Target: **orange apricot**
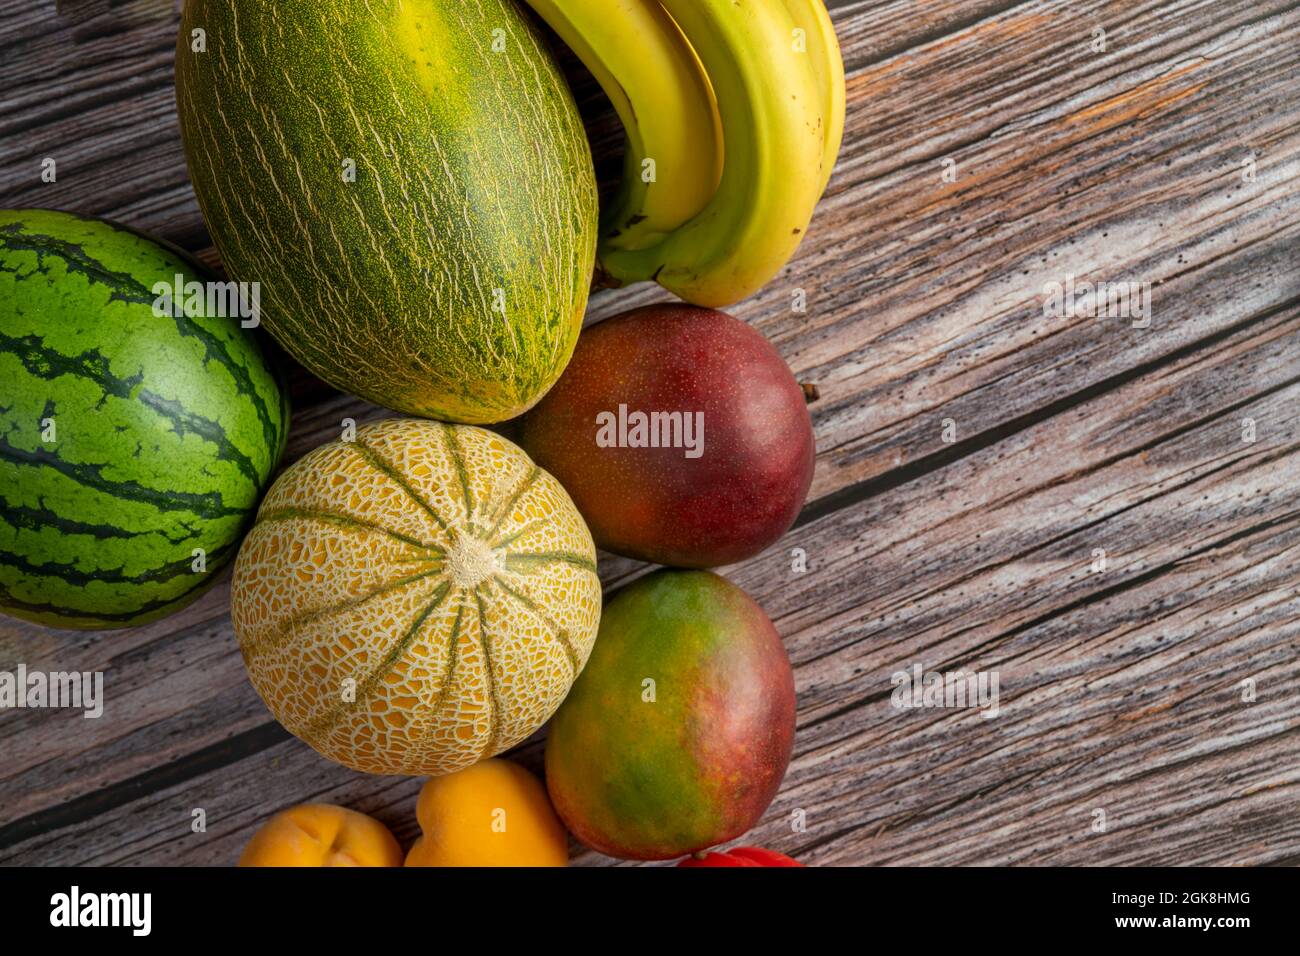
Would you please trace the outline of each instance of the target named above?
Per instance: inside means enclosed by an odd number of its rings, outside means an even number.
[[[567,866],[567,833],[552,808],[544,786],[534,774],[507,760],[489,759],[450,775],[429,779],[422,789],[416,810],[422,833],[406,857],[406,866]]]
[[[402,851],[392,834],[382,823],[367,815],[338,806],[322,804],[305,804],[276,813],[261,827],[246,846],[239,860],[240,867],[394,867],[402,865]]]

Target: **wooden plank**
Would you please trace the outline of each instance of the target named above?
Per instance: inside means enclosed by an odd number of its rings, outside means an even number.
[[[1073,862],[1098,861],[1118,844],[1145,861],[1172,861],[1159,830],[1143,830],[1134,809],[1150,803],[1142,775],[1170,760],[1172,779],[1225,820],[1235,820],[1234,787],[1282,804],[1269,819],[1286,838],[1256,851],[1256,863],[1300,840],[1300,819],[1293,814],[1299,765],[1266,766],[1250,741],[1288,733],[1281,757],[1300,747],[1300,663],[1291,651],[1300,626],[1295,559],[1300,550],[1300,508],[1293,491],[1300,476],[1300,312],[1299,305],[1252,323],[1221,341],[1192,349],[1148,380],[1132,381],[952,465],[797,529],[778,551],[728,572],[772,613],[795,663],[800,705],[796,755],[787,784],[753,838],[827,862],[866,859],[881,829],[925,837],[889,851],[910,863],[936,845],[934,828],[956,827],[968,862],[1018,859],[1016,848],[1048,848]],[[0,850],[0,859],[109,863],[231,860],[252,828],[292,792],[295,800],[335,800],[384,812],[405,836],[418,780],[364,777],[330,765],[303,745],[270,740],[256,752],[154,791]],[[934,670],[998,668],[1007,694],[1005,713],[991,725],[972,712],[898,712],[889,707],[890,674],[915,662]],[[1053,791],[1033,831],[1008,829],[1002,844],[984,826],[985,790],[997,791],[1007,820],[1018,820],[1033,781],[1067,767],[1078,790]],[[1068,795],[1098,791],[1121,842],[1069,840]],[[1198,764],[1166,755],[1167,738],[1232,770],[1209,781],[1185,778]],[[1246,675],[1260,681],[1260,707],[1233,712],[1222,701]],[[193,807],[204,807],[215,830],[198,841],[182,830]],[[1190,833],[1178,852],[1243,851]],[[786,548],[805,548],[811,573],[791,574]],[[209,665],[174,655],[197,686]],[[791,833],[786,820],[795,807],[808,813],[808,830]],[[1089,573],[1095,546],[1109,551],[1106,571]],[[100,763],[128,758],[111,745],[88,756]],[[43,790],[65,765],[28,775]],[[1257,422],[1256,442],[1241,441],[1241,418]],[[134,741],[144,751],[167,744],[145,732]],[[228,695],[252,695],[232,672]],[[924,520],[890,521],[897,514],[919,515]],[[535,744],[522,757],[537,762]]]
[[[863,64],[851,76],[849,124],[843,158],[801,253],[779,281],[734,311],[773,339],[801,378],[816,382],[824,398],[814,412],[823,463],[812,493],[816,499],[905,463],[933,445],[939,407],[968,435],[1186,342],[1188,336],[1288,300],[1299,284],[1292,254],[1300,207],[1300,134],[1291,118],[1300,42],[1300,13],[1277,6],[1078,4],[1075,16],[1053,17],[1039,5],[1019,4],[962,32],[874,62],[879,11],[856,3],[839,9],[846,60]],[[11,156],[0,151],[0,195],[118,216],[185,244],[203,229],[196,216],[177,228],[143,217],[98,178],[72,177],[53,187],[19,184],[14,174],[24,168],[30,181],[55,142],[111,154],[111,147],[39,112],[17,120],[37,124],[50,141],[12,136]],[[1154,288],[1154,328],[1100,336],[1092,324],[1062,324],[1041,316],[1043,287],[1066,276],[1149,281]],[[179,150],[168,86],[165,103],[102,124],[123,138],[123,161],[140,162],[145,136]],[[668,296],[649,286],[596,295],[590,320]],[[1230,284],[1248,270],[1261,280],[1220,292],[1227,299],[1209,312],[1196,297],[1213,271]],[[145,190],[152,205],[170,190],[140,170],[111,165],[110,180]],[[1091,56],[1079,20],[1115,24],[1106,57]],[[607,112],[590,123],[612,173],[616,125]],[[188,194],[180,153],[160,155],[158,165]],[[1240,182],[1241,160],[1249,154],[1259,163],[1254,184]],[[789,311],[795,287],[811,295],[807,314]],[[44,111],[53,97],[33,92],[17,99]],[[943,183],[940,160],[957,161],[958,182]],[[1239,91],[1248,84],[1259,107],[1240,110]],[[338,430],[334,420],[323,434],[296,433],[313,445]],[[1042,65],[1062,60],[1070,66],[1064,76]],[[156,25],[136,43],[158,45]],[[599,102],[587,81],[586,105]]]
[[[828,862],[1012,860],[1040,851],[1062,861],[1267,861],[1296,850],[1294,780],[1263,774],[1268,761],[1295,755],[1291,736],[1251,736],[1271,719],[1293,730],[1294,712],[1177,708],[1114,734],[1104,719],[1156,665],[1189,682],[1215,677],[1209,646],[1164,650],[1140,615],[1180,594],[1189,628],[1296,591],[1291,516],[1278,506],[1297,474],[1285,439],[1229,464],[1202,430],[1246,408],[1281,420],[1294,404],[1297,211],[1300,139],[1294,119],[1300,15],[1280,4],[1070,4],[1046,4],[840,3],[835,11],[851,72],[849,126],[840,167],[800,255],[774,287],[734,311],[773,338],[797,372],[823,391],[814,413],[820,453],[813,503],[785,546],[807,547],[814,571],[793,579],[782,548],[729,572],[774,614],[799,668],[800,733],[790,779],[756,837]],[[358,801],[408,828],[414,782],[358,778],[279,738],[242,674],[220,586],[198,605],[161,624],[101,639],[0,623],[0,661],[109,671],[111,722],[26,712],[0,717],[0,860],[229,861],[260,813],[308,795]],[[40,203],[111,214],[199,249],[208,242],[185,180],[170,104],[170,26],[85,27],[78,38],[31,14],[0,32],[0,51],[25,36],[24,56],[0,58],[0,132],[0,175],[0,204]],[[1055,700],[993,744],[979,717],[886,722],[878,704],[882,669],[923,651],[925,664],[970,660],[1005,645],[1020,686]],[[1146,279],[1156,287],[1151,328],[1042,317],[1042,288],[1067,274],[1111,280]],[[341,417],[383,414],[297,374],[292,458],[337,433]],[[1076,760],[1129,827],[1097,840],[1063,809],[1073,791],[1057,779]],[[618,126],[568,57],[606,180],[616,172]],[[1153,774],[1185,803],[1187,822],[1149,808],[1148,739],[1189,748],[1187,758]],[[1125,541],[1126,574],[1115,593],[1079,571],[1100,534]],[[1263,633],[1247,629],[1226,643],[1238,652],[1279,653],[1295,610],[1284,603]],[[1116,641],[1134,663],[1082,709],[1080,667],[1107,668]],[[43,148],[69,149],[77,174],[37,193],[29,182]],[[665,296],[643,288],[596,295],[591,318]],[[1272,484],[1264,512],[1227,508],[1257,472]],[[189,839],[187,805],[212,807],[213,832]],[[783,823],[790,807],[803,806],[817,826],[796,835]],[[158,88],[131,84],[154,59],[167,64]],[[1110,53],[1089,51],[1092,23],[1107,25]],[[1197,777],[1252,781],[1239,791],[1198,785]],[[790,290],[809,289],[809,313],[790,313]],[[602,562],[607,581],[638,572],[634,564]],[[952,841],[952,860],[923,846],[939,832]],[[1202,516],[1187,491],[1209,493],[1218,510]],[[1205,832],[1205,821],[1247,821],[1229,834]],[[1039,683],[1023,681],[1021,658],[1046,668]],[[44,836],[22,829],[49,820],[73,822]],[[917,794],[912,766],[938,767]],[[1253,184],[1239,178],[1244,154],[1259,165]],[[1285,529],[1256,541],[1253,518]],[[1294,689],[1296,672],[1278,664],[1272,678]],[[941,159],[956,160],[957,182],[943,182]],[[29,49],[52,70],[19,68]],[[1233,567],[1220,585],[1206,555]],[[1132,762],[1111,756],[1116,741],[1134,748]],[[1269,572],[1255,575],[1237,558],[1247,553]],[[1172,833],[1168,847],[1131,829]],[[944,419],[956,425],[958,441],[942,442]],[[75,70],[88,57],[106,70]],[[67,99],[49,92],[72,80]]]

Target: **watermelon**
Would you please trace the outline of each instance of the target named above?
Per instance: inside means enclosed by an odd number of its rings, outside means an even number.
[[[334,387],[407,414],[472,424],[495,423],[519,415],[538,401],[564,370],[577,340],[590,287],[597,234],[597,192],[589,146],[571,94],[543,41],[510,0],[335,0],[190,0],[185,5],[176,58],[177,104],[191,179],[214,243],[233,279],[261,282],[267,329],[305,366]]]
[[[93,629],[124,627],[157,619],[191,602],[233,557],[284,449],[289,414],[285,393],[254,338],[236,318],[204,317],[205,304],[177,301],[186,311],[175,315],[156,287],[212,278],[184,254],[112,223],[44,210],[0,211],[0,611],[53,626]]]

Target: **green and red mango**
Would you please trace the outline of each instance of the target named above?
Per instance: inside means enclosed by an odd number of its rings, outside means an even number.
[[[777,632],[760,607],[739,588],[714,573],[664,569],[632,583],[606,604],[592,657],[552,722],[546,750],[547,785],[557,812],[579,840],[604,854],[631,859],[671,859],[732,840],[752,828],[769,805],[787,771],[796,721],[792,668]]]
[[[521,425],[520,442],[539,465],[557,477],[570,493],[601,548],[638,559],[678,567],[716,567],[750,558],[778,540],[796,519],[811,484],[817,450],[803,392],[777,351],[754,328],[722,312],[685,306],[662,305],[635,310],[593,326],[583,333],[567,372]],[[672,429],[627,425],[634,416],[680,416],[682,442],[653,447],[627,446]],[[703,439],[698,448],[683,447],[686,439]]]

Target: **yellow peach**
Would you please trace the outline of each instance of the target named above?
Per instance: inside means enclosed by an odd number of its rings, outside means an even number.
[[[449,775],[430,779],[423,787],[416,808],[422,834],[406,856],[406,866],[567,866],[567,833],[551,807],[545,788],[535,775],[510,761],[490,759]]]
[[[276,814],[261,827],[246,846],[239,861],[240,867],[394,867],[402,865],[402,851],[392,834],[384,825],[370,816],[341,807],[323,804],[307,804],[293,807]]]

